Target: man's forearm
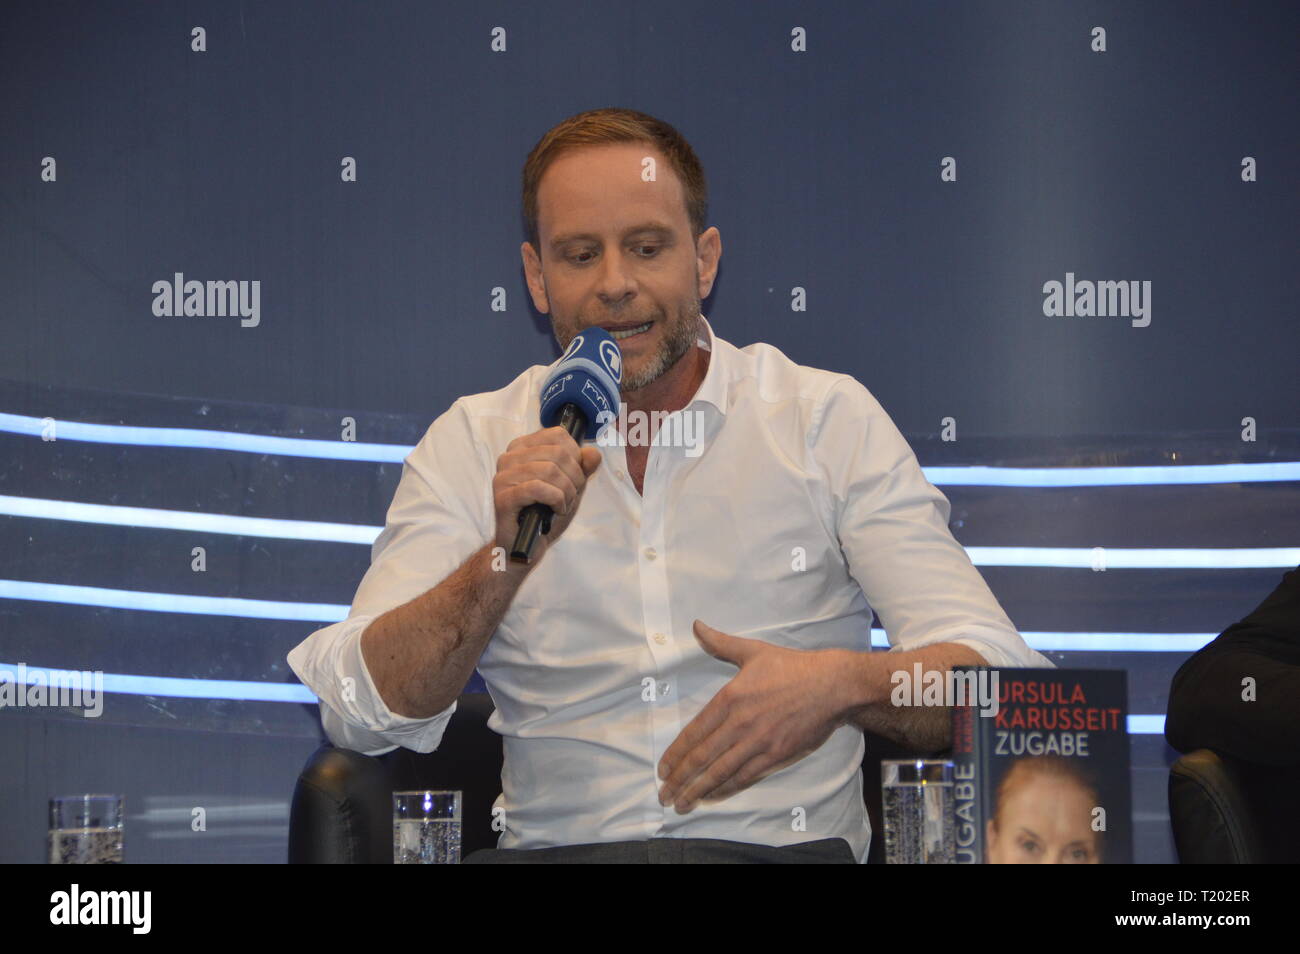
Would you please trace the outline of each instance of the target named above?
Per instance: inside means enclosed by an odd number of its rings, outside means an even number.
[[[493,570],[492,542],[479,549],[441,583],[412,600],[374,619],[361,636],[361,652],[372,679],[387,707],[395,714],[415,718],[428,718],[446,709],[463,691],[487,643],[531,567],[505,561],[505,569]]]
[[[894,706],[890,697],[895,685],[891,675],[902,670],[912,676],[914,664],[920,662],[922,672],[937,671],[944,672],[961,665],[986,666],[987,662],[979,653],[962,644],[940,643],[919,650],[903,652],[848,652],[848,660],[844,670],[845,711],[851,724],[904,745],[920,754],[936,753],[951,745],[951,709],[945,706]]]

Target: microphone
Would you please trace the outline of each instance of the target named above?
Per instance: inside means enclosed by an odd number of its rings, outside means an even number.
[[[621,353],[613,337],[601,327],[589,327],[576,335],[543,384],[540,396],[540,418],[542,427],[562,426],[578,442],[594,439],[603,425],[617,415],[621,374]],[[510,556],[512,562],[529,564],[539,534],[548,534],[554,512],[550,506],[539,501],[522,509],[518,517],[519,528]]]

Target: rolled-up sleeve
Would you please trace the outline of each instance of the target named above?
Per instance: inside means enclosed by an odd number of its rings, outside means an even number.
[[[435,587],[489,539],[490,483],[465,411],[459,401],[435,421],[407,458],[383,528],[372,546],[371,563],[358,588],[347,618],[317,630],[287,654],[288,665],[319,700],[323,728],[333,745],[375,755],[400,746],[424,753],[436,749],[457,704],[425,719],[393,714],[377,691],[361,651],[361,635],[374,619]]]
[[[909,651],[940,643],[959,643],[976,651],[993,667],[1053,667],[1052,662],[1026,644],[949,528],[950,502],[926,478],[909,445],[874,396],[857,380],[843,375],[829,388],[813,431],[812,451],[829,479],[838,538],[850,572],[882,622],[893,651]]]

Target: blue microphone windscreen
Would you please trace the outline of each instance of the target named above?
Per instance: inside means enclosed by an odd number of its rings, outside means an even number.
[[[571,402],[581,408],[587,419],[587,428],[583,436],[585,440],[593,440],[605,422],[618,415],[622,362],[620,350],[611,335],[603,329],[593,326],[582,330],[572,341],[564,354],[554,366],[541,389],[540,416],[542,427],[558,425],[561,408]]]

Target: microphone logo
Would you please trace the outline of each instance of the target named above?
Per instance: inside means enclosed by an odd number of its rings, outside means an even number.
[[[621,381],[621,354],[615,342],[607,339],[600,342],[599,351],[602,361],[617,383]]]
[[[566,374],[552,382],[546,389],[541,397],[541,405],[546,405],[559,391],[563,390],[567,383],[574,376],[571,374]]]
[[[584,338],[582,334],[578,334],[574,338],[562,357],[567,358],[575,354],[582,346],[584,342]]]
[[[595,385],[591,379],[587,379],[583,384],[581,394],[591,404],[600,409],[594,419],[603,424],[612,414],[608,400],[599,388]]]

